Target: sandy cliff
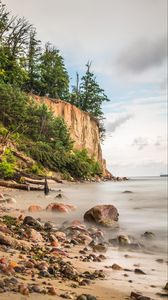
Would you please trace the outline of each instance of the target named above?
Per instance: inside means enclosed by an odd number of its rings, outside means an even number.
[[[102,157],[102,152],[101,148],[98,128],[96,120],[88,113],[81,110],[75,106],[71,104],[64,101],[59,100],[55,100],[44,97],[39,97],[35,96],[36,101],[40,103],[45,103],[53,112],[55,116],[63,117],[69,128],[71,137],[74,142],[74,147],[77,149],[81,149],[86,148],[90,156],[95,158],[100,163],[103,168],[103,172],[105,175],[105,162]]]

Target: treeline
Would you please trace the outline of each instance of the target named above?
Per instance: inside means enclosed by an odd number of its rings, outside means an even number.
[[[72,177],[85,179],[92,176],[101,175],[101,169],[98,163],[94,159],[89,157],[86,150],[78,151],[73,150],[73,141],[71,141],[67,126],[61,118],[55,118],[45,105],[36,105],[29,95],[33,94],[43,96],[65,100],[90,113],[97,119],[101,138],[104,134],[102,104],[105,101],[109,101],[103,90],[99,85],[94,74],[91,70],[91,63],[86,63],[86,73],[80,78],[78,73],[76,73],[76,83],[71,87],[68,72],[65,66],[64,59],[59,50],[49,43],[43,47],[37,36],[36,29],[24,18],[19,18],[11,15],[4,4],[0,1],[0,106],[1,110],[0,119],[0,142],[5,140],[7,136],[13,139],[19,150],[24,151],[37,162],[37,165],[33,165],[30,171],[39,173],[45,171],[43,168],[47,168],[55,171],[63,172],[66,178]],[[9,146],[5,151],[0,152],[0,178],[6,178],[10,177],[15,173],[16,161]]]
[[[64,59],[58,49],[54,46],[47,42],[43,48],[41,42],[37,36],[36,29],[24,18],[19,18],[11,15],[6,8],[6,6],[0,1],[0,80],[6,83],[19,88],[24,91],[33,93],[42,96],[48,96],[52,98],[59,98],[74,104],[81,109],[90,113],[100,121],[100,133],[103,125],[103,120],[102,103],[109,100],[105,94],[104,91],[99,85],[94,74],[91,70],[91,63],[86,63],[86,73],[80,78],[78,73],[76,73],[76,79],[71,88],[68,72],[65,66]]]

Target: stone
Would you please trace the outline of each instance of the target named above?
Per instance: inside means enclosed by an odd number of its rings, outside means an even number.
[[[143,296],[141,294],[133,292],[131,292],[130,298],[133,300],[153,300],[149,297]]]
[[[31,248],[31,244],[28,242],[23,240],[19,240],[14,238],[9,235],[6,234],[2,232],[0,232],[0,244],[4,245],[9,246],[12,248],[21,249],[30,250]]]
[[[41,234],[37,231],[35,229],[31,228],[28,232],[29,238],[31,241],[36,242],[43,242],[43,238]]]
[[[52,286],[48,288],[48,293],[51,295],[56,295],[57,293],[56,294],[56,289]]]
[[[37,212],[41,212],[43,210],[41,206],[37,205],[31,205],[30,207],[29,205],[28,211],[33,213]]]
[[[146,231],[142,236],[146,238],[146,239],[150,239],[150,240],[155,238],[155,234],[151,232]]]
[[[112,269],[117,270],[123,270],[123,268],[117,264],[113,264],[112,267]]]
[[[117,224],[119,214],[116,208],[112,205],[98,205],[94,207],[93,207],[84,214],[84,220],[86,221],[95,223],[103,226],[107,226],[107,227],[116,225],[116,222]]]
[[[122,193],[129,194],[133,193],[133,192],[129,190],[126,190]]]
[[[72,211],[76,209],[75,206],[61,203],[50,203],[46,208],[46,210],[49,210],[55,212],[65,212],[67,213]]]
[[[168,290],[168,282],[167,282],[164,288],[164,290]]]
[[[145,275],[146,273],[140,269],[137,268],[133,271],[137,274],[140,274]]]
[[[122,247],[126,246],[131,243],[130,239],[128,237],[124,235],[120,235],[119,234],[118,239],[119,246],[124,246]]]
[[[37,220],[35,219],[31,216],[26,216],[23,221],[24,226],[25,225],[28,225],[38,230],[42,230],[43,228],[42,224]]]

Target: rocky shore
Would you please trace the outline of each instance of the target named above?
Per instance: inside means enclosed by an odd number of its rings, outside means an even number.
[[[0,299],[4,300],[10,297],[14,300],[19,299],[48,299],[101,300],[119,299],[142,300],[152,300],[164,298],[168,296],[168,286],[165,280],[161,285],[158,279],[162,268],[166,269],[166,261],[150,253],[145,246],[133,237],[122,235],[116,235],[115,226],[118,221],[118,212],[116,208],[111,205],[105,205],[94,207],[85,213],[84,219],[88,222],[86,223],[75,220],[71,222],[65,222],[59,225],[49,220],[46,221],[31,215],[44,209],[35,204],[28,207],[27,211],[23,211],[12,209],[12,205],[17,200],[4,193],[4,189],[1,194],[0,223]],[[76,209],[74,206],[55,201],[46,206],[46,210],[59,213],[66,213]],[[149,240],[153,238],[152,232],[145,232],[144,237]],[[111,232],[111,239],[107,238],[106,233],[106,226]],[[151,259],[153,262],[151,266]]]

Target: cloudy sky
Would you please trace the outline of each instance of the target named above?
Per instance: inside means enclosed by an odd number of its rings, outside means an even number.
[[[12,13],[21,16],[25,16],[37,29],[39,38],[44,42],[50,41],[60,49],[72,79],[77,70],[81,75],[84,71],[85,65],[88,60],[92,60],[92,67],[97,77],[99,83],[104,89],[111,101],[103,106],[106,119],[105,123],[107,134],[103,147],[103,151],[108,167],[113,174],[121,176],[146,175],[158,175],[166,172],[166,142],[167,134],[166,130],[167,90],[166,48],[167,0],[47,0],[3,0]]]

